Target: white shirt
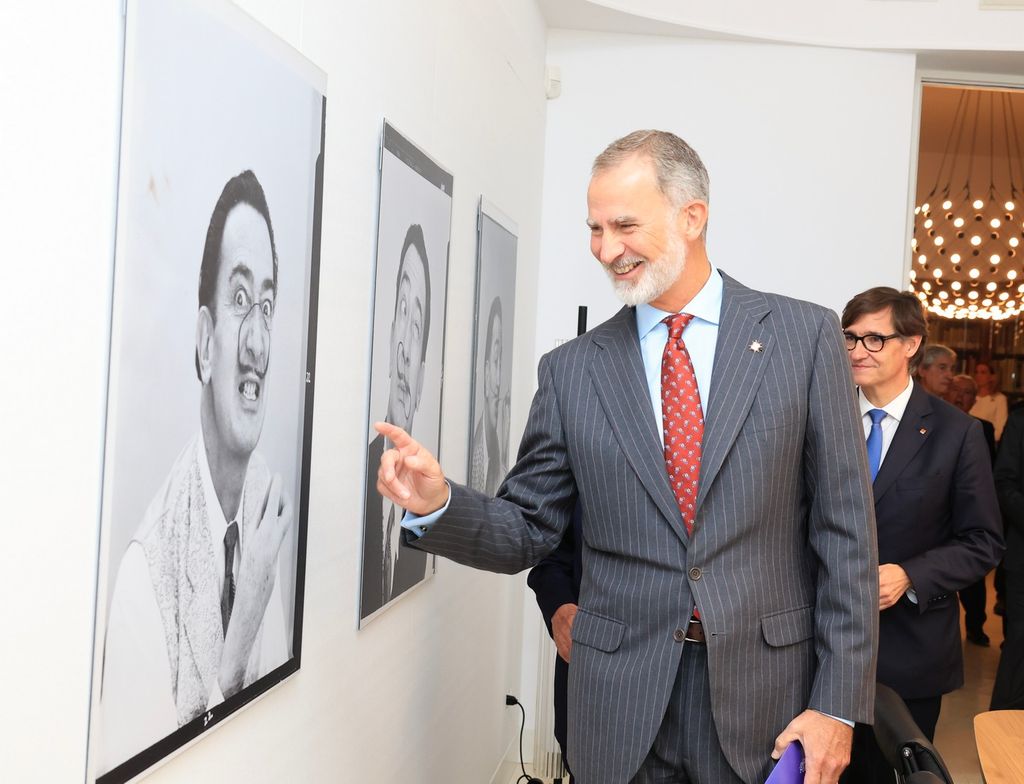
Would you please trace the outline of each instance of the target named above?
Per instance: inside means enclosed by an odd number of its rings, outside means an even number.
[[[872,422],[869,411],[879,408],[887,413],[881,422],[882,438],[882,448],[879,466],[883,463],[896,431],[903,417],[913,390],[913,380],[909,378],[906,388],[895,398],[886,405],[879,407],[867,400],[862,389],[858,388],[858,398],[866,440],[871,430]]]

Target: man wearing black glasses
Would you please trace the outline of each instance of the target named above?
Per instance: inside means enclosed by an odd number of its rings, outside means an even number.
[[[877,679],[900,694],[923,733],[933,740],[943,695],[964,684],[957,592],[984,576],[998,561],[1003,549],[1001,526],[987,447],[978,421],[926,391],[911,380],[910,366],[922,349],[928,331],[922,306],[914,295],[880,286],[857,295],[844,308],[842,324],[859,401],[873,486],[879,550],[880,639]],[[848,781],[892,781],[892,769],[883,762],[869,727],[857,725]]]

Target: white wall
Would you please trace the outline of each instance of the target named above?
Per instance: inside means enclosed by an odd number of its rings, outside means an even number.
[[[676,132],[695,147],[711,174],[709,253],[714,264],[749,286],[816,301],[839,311],[852,294],[873,285],[902,285],[911,159],[917,141],[912,132],[915,62],[913,55],[746,43],[731,43],[554,30],[548,36],[548,63],[561,69],[562,95],[548,104],[541,268],[537,310],[537,357],[576,332],[576,305],[588,305],[591,328],[620,307],[589,249],[585,197],[591,160],[608,142],[637,128],[663,128]]]
[[[513,432],[521,432],[533,384],[534,323],[529,304],[536,300],[545,110],[543,83],[545,27],[533,0],[335,2],[331,0],[244,0],[241,5],[329,73],[318,353],[302,668],[297,675],[160,769],[149,781],[488,781],[518,731],[518,710],[504,707],[504,693],[518,689],[523,598],[520,579],[486,575],[440,561],[436,577],[361,631],[356,631],[370,306],[380,125],[384,116],[455,174],[441,453],[453,478],[465,478],[477,198],[482,193],[516,221],[520,229],[516,332]],[[84,778],[111,287],[121,23],[117,3],[5,4],[0,14],[0,219],[3,223],[5,298],[0,311],[4,377],[1,479],[6,510],[3,558],[2,678],[0,780],[75,781]]]

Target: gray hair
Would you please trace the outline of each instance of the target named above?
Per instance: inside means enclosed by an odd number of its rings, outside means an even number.
[[[653,165],[660,190],[676,209],[694,198],[709,203],[709,178],[706,168],[695,150],[682,139],[670,132],[655,130],[637,130],[611,143],[594,161],[592,168],[593,175],[617,166],[634,155],[640,155],[649,159]]]
[[[941,344],[933,343],[926,346],[920,360],[919,367],[924,368],[929,367],[942,357],[945,357],[954,361],[956,360],[956,352],[947,346]]]
[[[965,374],[958,374],[952,378],[952,383],[960,383],[969,386],[973,394],[977,395],[978,389],[977,384],[972,376]]]

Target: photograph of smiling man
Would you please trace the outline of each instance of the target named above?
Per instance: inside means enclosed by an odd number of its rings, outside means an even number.
[[[383,140],[367,433],[368,440],[361,581],[360,625],[433,573],[433,558],[404,544],[401,535],[402,510],[381,496],[376,487],[376,472],[383,451],[391,446],[373,429],[373,422],[382,420],[399,425],[436,449],[439,443],[446,282],[453,177],[385,122]]]
[[[325,75],[236,8],[216,2],[135,0],[128,5],[121,165],[120,169],[89,767],[89,780],[107,784],[129,780],[211,729],[298,669],[300,658],[314,363],[325,103]]]

